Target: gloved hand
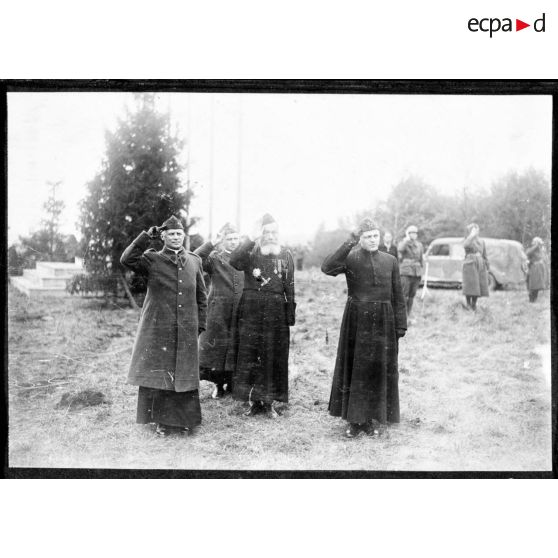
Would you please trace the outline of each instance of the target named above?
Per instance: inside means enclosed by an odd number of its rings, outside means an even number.
[[[398,339],[404,337],[406,333],[406,330],[404,329],[396,329],[396,335]]]

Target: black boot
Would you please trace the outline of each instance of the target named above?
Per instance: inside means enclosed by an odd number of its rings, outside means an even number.
[[[271,418],[275,419],[279,417],[279,415],[275,409],[274,408],[272,403],[264,404],[264,408],[267,413],[267,415]]]
[[[249,410],[244,413],[245,416],[254,416],[261,413],[265,410],[263,405],[261,401],[256,401],[251,403]]]
[[[363,425],[356,423],[349,423],[349,427],[348,428],[345,432],[345,436],[348,438],[353,438],[357,437],[359,433],[363,431]]]
[[[214,390],[212,394],[212,399],[217,399],[222,398],[225,394],[224,388],[223,384],[216,384]]]

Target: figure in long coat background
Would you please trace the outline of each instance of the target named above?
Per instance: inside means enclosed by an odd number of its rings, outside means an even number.
[[[345,436],[352,438],[363,432],[375,435],[378,424],[397,423],[400,419],[398,379],[398,339],[404,336],[407,328],[405,299],[403,295],[397,259],[389,254],[379,251],[380,235],[379,227],[370,219],[365,219],[358,230],[332,254],[325,259],[321,270],[328,275],[335,276],[345,274],[348,291],[348,297],[342,321],[328,412],[333,416],[339,416],[350,422]]]
[[[266,213],[261,222],[261,236],[253,241],[247,238],[232,254],[230,260],[231,265],[244,273],[244,288],[239,307],[237,327],[238,351],[235,372],[233,376],[233,398],[250,402],[250,408],[246,414],[251,416],[264,411],[274,418],[278,416],[273,406],[273,401],[288,402],[288,363],[290,339],[289,327],[295,324],[294,262],[291,253],[280,245],[278,227],[272,216]]]
[[[237,229],[228,222],[219,232],[215,245],[209,240],[193,252],[202,258],[203,268],[210,280],[207,328],[200,336],[199,356],[200,362],[200,379],[215,382],[215,388],[211,397],[220,398],[232,391],[232,379],[236,358],[236,341],[235,330],[238,308],[244,285],[244,274],[230,265],[231,252],[239,246],[239,235]]]
[[[540,237],[534,237],[531,245],[526,251],[526,255],[528,259],[527,286],[530,302],[535,302],[538,296],[538,292],[549,288],[549,281],[548,260],[543,241]]]
[[[174,216],[165,221],[161,227],[152,227],[146,232],[142,232],[122,254],[121,263],[135,272],[144,276],[147,281],[147,293],[144,301],[132,354],[127,383],[139,386],[137,414],[137,422],[141,424],[156,423],[158,434],[164,436],[172,433],[185,432],[192,429],[201,423],[201,412],[199,398],[198,334],[206,328],[207,297],[200,257],[184,249],[185,232],[182,223]],[[149,249],[151,242],[160,234],[164,244],[163,250]]]
[[[467,236],[464,241],[464,245],[465,256],[463,264],[462,283],[463,294],[466,298],[466,304],[469,309],[476,311],[478,297],[489,297],[489,285],[488,281],[489,265],[485,244],[479,235],[479,227],[476,223],[472,223],[467,226]]]

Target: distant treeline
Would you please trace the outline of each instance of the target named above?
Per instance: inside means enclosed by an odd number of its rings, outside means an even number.
[[[327,231],[323,225],[316,232],[311,250],[307,253],[304,264],[310,266],[319,266],[327,254],[338,246],[366,215],[373,217],[384,231],[389,230],[393,235],[396,242],[403,238],[407,226],[413,224],[419,228],[419,239],[426,247],[433,239],[443,236],[464,236],[466,224],[473,222],[479,223],[481,236],[517,240],[524,245],[529,244],[534,236],[540,236],[546,243],[550,242],[551,204],[551,190],[549,182],[543,173],[531,168],[522,173],[510,172],[492,184],[488,191],[473,192],[466,188],[458,194],[451,196],[442,194],[419,177],[412,176],[398,183],[392,190],[386,201],[348,217],[340,219],[338,229]],[[372,187],[370,197],[375,197]]]

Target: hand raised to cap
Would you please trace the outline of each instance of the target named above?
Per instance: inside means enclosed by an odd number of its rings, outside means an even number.
[[[352,242],[356,243],[360,241],[361,231],[360,229],[356,228],[350,232],[349,240]]]
[[[160,228],[156,226],[153,226],[149,228],[147,232],[148,236],[153,239],[156,239],[160,237]]]
[[[212,242],[213,245],[216,246],[222,242],[225,236],[220,230],[219,232],[217,232]]]

